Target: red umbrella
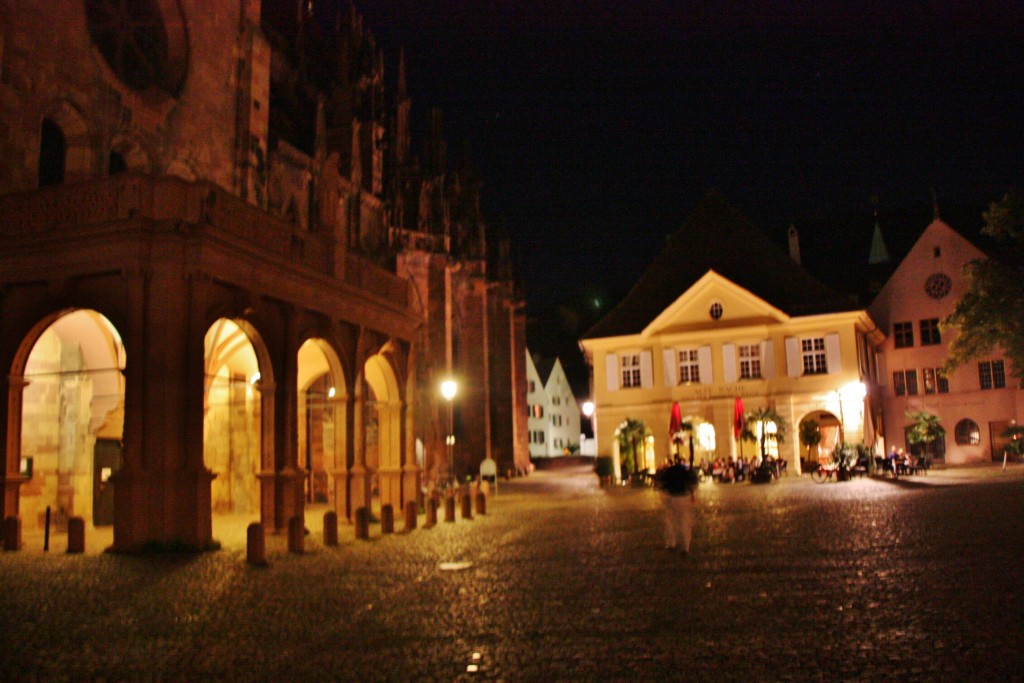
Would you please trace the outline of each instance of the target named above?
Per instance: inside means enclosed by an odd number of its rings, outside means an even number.
[[[669,430],[670,438],[675,439],[678,432],[680,432],[682,427],[681,410],[678,402],[674,402],[671,411]]]
[[[736,397],[734,405],[734,436],[737,441],[739,441],[743,430],[745,426],[745,420],[744,407],[742,398]]]

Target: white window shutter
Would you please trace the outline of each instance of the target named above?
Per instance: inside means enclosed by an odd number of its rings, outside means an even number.
[[[617,391],[619,388],[619,373],[618,356],[614,353],[608,353],[606,356],[606,371],[607,375],[606,379],[608,391]]]
[[[700,381],[703,384],[713,384],[712,358],[710,346],[702,346],[698,348],[698,357]]]
[[[675,386],[678,383],[677,376],[678,365],[676,359],[676,349],[668,348],[663,350],[664,370],[665,385],[669,387]]]
[[[876,353],[876,371],[877,375],[876,379],[879,386],[887,386],[887,376],[884,353]]]
[[[761,342],[760,346],[762,367],[762,376],[766,379],[770,379],[775,377],[775,362],[773,341],[769,339]]]
[[[730,383],[737,381],[736,350],[735,344],[730,343],[726,343],[722,345],[723,367],[723,382]]]
[[[786,337],[785,342],[787,365],[787,375],[790,377],[799,377],[802,373],[802,365],[799,344],[799,340],[794,337]]]
[[[826,357],[828,374],[838,374],[841,370],[840,345],[839,335],[836,332],[825,336]]]
[[[651,388],[653,385],[652,351],[641,351],[640,356],[641,388]]]

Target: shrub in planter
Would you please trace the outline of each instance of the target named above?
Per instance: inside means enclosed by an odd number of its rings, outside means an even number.
[[[614,461],[612,456],[597,456],[595,460],[594,470],[598,477],[602,485],[609,485],[613,483],[614,473]]]

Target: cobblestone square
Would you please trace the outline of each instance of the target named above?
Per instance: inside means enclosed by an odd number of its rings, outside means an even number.
[[[217,552],[194,556],[66,555],[57,540],[45,555],[37,538],[27,538],[24,550],[0,554],[0,680],[362,680],[373,681],[528,680],[876,680],[965,681],[1023,680],[1024,472],[1018,465],[1003,473],[996,467],[941,471],[896,482],[867,478],[836,485],[789,476],[770,486],[702,484],[692,555],[683,557],[662,548],[659,494],[650,489],[598,489],[595,475],[582,469],[539,473],[501,485],[485,516],[382,537],[375,526],[370,541],[354,541],[351,527],[343,527],[340,547],[322,546],[318,519],[310,518],[305,555],[289,555],[282,538],[268,538],[268,568],[247,566],[244,546],[236,539]]]

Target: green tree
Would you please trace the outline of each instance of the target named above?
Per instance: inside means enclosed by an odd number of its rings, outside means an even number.
[[[942,321],[943,329],[949,329],[953,334],[949,346],[949,355],[943,369],[947,375],[970,360],[986,357],[998,344],[1011,364],[1011,375],[1024,380],[1024,194],[1011,190],[1001,201],[992,203],[988,211],[984,213],[985,226],[981,232],[994,238],[999,245],[998,254],[994,258],[971,261],[966,269],[968,287],[957,303],[953,312]]]
[[[925,411],[913,412],[909,411],[905,414],[911,421],[911,427],[907,433],[907,440],[912,445],[922,445],[926,450],[928,445],[945,436],[945,429],[941,426],[939,417]]]
[[[647,435],[647,427],[642,421],[627,417],[619,426],[617,432],[620,449],[620,463],[623,471],[630,474],[638,472],[641,450],[644,446],[644,442]]]
[[[778,444],[784,444],[788,429],[787,423],[774,409],[767,407],[760,407],[755,410],[748,412],[745,417],[746,424],[741,435],[743,439],[759,444],[762,460],[767,459],[767,441],[774,441]],[[774,423],[776,429],[771,432],[767,429],[770,423]],[[761,424],[761,429],[755,431],[754,425]]]
[[[799,430],[799,437],[801,444],[807,448],[807,460],[810,461],[812,447],[819,445],[821,441],[821,434],[819,425],[816,420],[810,419],[806,419],[800,423]]]

